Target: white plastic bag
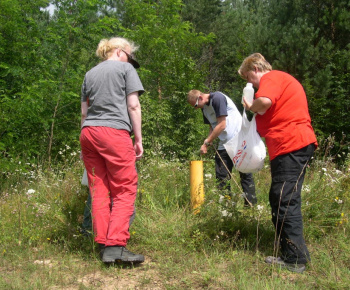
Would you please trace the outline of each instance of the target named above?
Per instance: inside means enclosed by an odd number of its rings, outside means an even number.
[[[87,186],[89,185],[88,182],[87,172],[85,168],[84,169],[83,175],[82,177],[81,184]]]
[[[256,126],[255,113],[250,123],[247,117],[245,109],[242,116],[242,125],[241,129],[237,135],[230,140],[224,144],[225,149],[232,160],[235,168],[239,171],[243,173],[251,173],[256,172],[262,169],[264,164],[264,160],[266,156],[266,149],[264,143],[261,138],[257,131]]]

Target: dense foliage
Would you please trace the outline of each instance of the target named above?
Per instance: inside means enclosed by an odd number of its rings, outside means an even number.
[[[337,150],[350,140],[345,134],[350,130],[350,119],[345,117],[350,105],[348,95],[350,87],[350,46],[349,42],[350,20],[350,3],[344,0],[309,1],[273,0],[228,0],[224,1],[196,0],[125,0],[121,1],[101,0],[65,0],[59,1],[37,0],[1,0],[0,5],[0,144],[1,159],[0,166],[3,172],[10,170],[14,160],[29,162],[39,158],[51,164],[61,160],[66,147],[79,149],[80,117],[80,88],[85,72],[99,62],[94,53],[100,39],[117,35],[129,38],[140,46],[137,56],[142,66],[138,71],[147,92],[142,96],[144,145],[148,156],[157,154],[187,158],[196,152],[206,133],[199,112],[195,112],[186,104],[186,94],[191,88],[218,90],[228,93],[238,105],[244,82],[238,77],[237,69],[244,57],[253,52],[260,51],[271,62],[274,68],[289,72],[301,81],[308,95],[313,124],[320,139],[333,135]]]

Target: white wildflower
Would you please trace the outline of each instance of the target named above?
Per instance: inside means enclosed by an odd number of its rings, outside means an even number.
[[[205,178],[207,179],[211,179],[212,178],[212,174],[208,173],[209,174],[205,174]]]
[[[232,217],[232,213],[230,213],[226,210],[222,210],[224,211],[221,211],[222,216],[225,217]]]
[[[344,202],[340,199],[337,198],[333,200],[335,201],[335,202],[339,204],[342,204]]]
[[[30,189],[27,191],[27,195],[30,195],[36,192],[35,191],[34,189]]]
[[[303,191],[308,193],[308,192],[312,191],[311,190],[309,185],[303,185],[302,188]]]

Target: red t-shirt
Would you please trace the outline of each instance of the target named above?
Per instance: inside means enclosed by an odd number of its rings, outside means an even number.
[[[259,88],[255,96],[257,98],[262,97],[266,97],[270,99],[272,103],[271,107],[262,115],[257,114],[256,119],[257,125],[257,129],[260,135],[265,138],[267,148],[268,148],[270,160],[280,155],[286,154],[300,149],[312,143],[317,146],[317,142],[315,134],[311,125],[311,119],[309,114],[307,100],[305,92],[301,84],[293,76],[281,71],[274,70],[263,75],[260,81]]]

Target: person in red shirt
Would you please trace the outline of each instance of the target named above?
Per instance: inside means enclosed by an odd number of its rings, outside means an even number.
[[[303,235],[303,225],[301,209],[301,191],[307,165],[318,145],[311,123],[306,95],[302,85],[291,75],[281,71],[273,70],[271,66],[260,53],[255,53],[245,58],[238,72],[241,77],[253,84],[257,91],[252,104],[244,99],[245,108],[257,114],[256,118],[257,130],[261,136],[265,138],[270,160],[272,181],[269,194],[269,199],[272,212],[272,220],[275,226],[277,239],[281,250],[281,256],[269,256],[264,261],[270,264],[276,264],[289,270],[300,273],[305,270],[305,264],[311,259]]]

